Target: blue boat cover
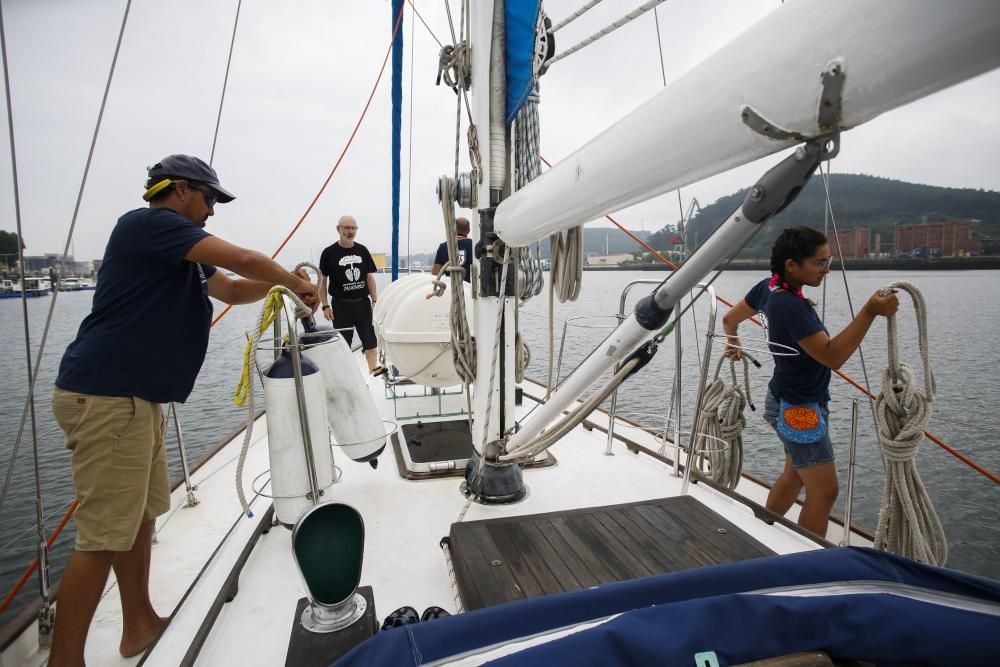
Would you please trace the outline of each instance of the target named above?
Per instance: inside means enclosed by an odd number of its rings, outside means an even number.
[[[510,125],[532,91],[533,81],[533,58],[535,47],[535,29],[540,7],[540,0],[505,0],[505,15],[507,28],[506,41],[506,82],[507,88],[506,111],[506,125]]]
[[[380,632],[335,663],[339,667],[382,665],[421,665],[472,653],[488,664],[551,667],[559,665],[673,665],[724,666],[804,651],[823,651],[836,660],[866,660],[882,665],[995,665],[1000,663],[1000,583],[924,564],[870,549],[836,548],[717,565],[515,602]],[[523,640],[526,644],[514,653],[487,653],[483,649],[505,647]]]

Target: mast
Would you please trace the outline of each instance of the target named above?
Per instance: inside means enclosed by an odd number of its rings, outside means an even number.
[[[472,437],[479,459],[514,422],[514,386],[515,340],[513,287],[514,283],[514,265],[509,261],[505,272],[503,265],[504,250],[493,230],[493,213],[507,189],[507,135],[505,121],[504,0],[470,2],[471,20],[470,44],[472,55],[471,98],[472,116],[480,137],[479,147],[482,164],[487,171],[479,184],[473,183],[478,195],[477,224],[473,225],[472,236],[480,269],[473,308],[476,343],[476,379],[474,384]],[[498,491],[490,482],[475,487],[480,498],[501,502],[521,497],[524,493],[518,466],[502,466],[502,490]],[[473,461],[481,471],[488,466],[486,462]],[[502,300],[504,304],[502,316],[497,318]],[[501,277],[504,273],[507,281],[501,286]],[[492,475],[498,471],[494,469],[487,473]]]

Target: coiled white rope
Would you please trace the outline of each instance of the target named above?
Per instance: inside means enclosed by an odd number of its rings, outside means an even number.
[[[734,490],[740,479],[744,460],[742,433],[746,425],[744,410],[748,402],[747,398],[750,394],[749,381],[749,364],[745,356],[742,360],[744,372],[744,388],[740,387],[737,376],[735,361],[729,358],[732,378],[732,384],[727,387],[725,379],[719,377],[722,365],[727,358],[722,356],[716,366],[714,378],[705,385],[702,411],[697,428],[698,438],[713,443],[725,443],[725,447],[709,446],[702,456],[710,463],[709,479]]]
[[[912,283],[895,281],[883,289],[883,293],[895,288],[907,292],[913,301],[918,329],[918,342],[924,377],[923,391],[919,388],[912,368],[900,361],[896,316],[889,316],[887,326],[888,364],[883,374],[882,388],[875,402],[876,423],[886,466],[882,503],[874,544],[877,548],[940,567],[947,561],[948,547],[942,525],[920,478],[916,464],[917,449],[932,413],[932,405],[936,392],[936,385],[929,361],[926,310],[926,304],[921,293]]]
[[[584,259],[584,227],[582,225],[550,235],[551,268],[550,277],[554,291],[560,302],[574,301],[578,298],[582,283],[582,274]]]

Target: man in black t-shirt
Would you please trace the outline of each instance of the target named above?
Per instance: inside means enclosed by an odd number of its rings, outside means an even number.
[[[305,298],[316,293],[316,286],[290,273],[263,254],[227,243],[203,230],[216,205],[232,201],[234,196],[223,189],[213,168],[196,157],[171,154],[149,169],[143,198],[150,205],[121,215],[106,246],[91,310],[62,358],[53,394],[53,413],[65,433],[66,447],[72,451],[72,478],[79,502],[75,514],[77,530],[75,549],[63,574],[59,592],[59,610],[48,665],[83,665],[85,638],[113,565],[122,601],[123,633],[118,651],[125,657],[137,656],[151,644],[166,622],[153,608],[148,589],[152,534],[155,518],[170,509],[170,491],[165,450],[165,425],[161,403],[186,401],[207,352],[213,306],[210,297],[235,305],[262,299],[274,284],[283,284]],[[236,271],[246,279],[232,280],[216,266]]]
[[[471,282],[472,249],[472,240],[468,238],[470,231],[470,220],[460,216],[456,221],[457,249],[459,257],[457,263],[465,269],[464,278],[465,282]],[[431,272],[433,275],[437,276],[449,258],[448,245],[446,241],[439,245]]]
[[[319,267],[322,274],[320,293],[324,315],[341,333],[349,345],[353,339],[351,328],[356,329],[360,338],[370,372],[377,375],[382,371],[377,362],[377,343],[372,320],[372,306],[377,302],[376,266],[368,249],[355,241],[359,225],[352,216],[347,215],[340,218],[337,224],[338,241],[324,249],[320,258]]]

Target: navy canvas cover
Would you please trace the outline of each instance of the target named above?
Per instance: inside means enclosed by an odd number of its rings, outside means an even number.
[[[533,645],[508,655],[482,654],[483,662],[501,665],[595,665],[707,664],[728,665],[809,650],[823,650],[835,659],[873,660],[881,665],[992,665],[1000,654],[1000,584],[869,549],[835,548],[712,566],[511,603],[382,632],[345,655],[336,665],[421,665],[494,646],[501,647],[534,636]],[[566,630],[558,637],[542,642],[539,636]],[[598,621],[573,633],[573,626]],[[809,588],[809,595],[796,591],[789,588]]]
[[[540,0],[507,0],[505,4],[505,17],[507,29],[506,40],[506,82],[507,86],[506,103],[506,125],[510,125],[532,91],[534,79],[533,70],[533,63],[536,39],[535,30],[540,9]]]

